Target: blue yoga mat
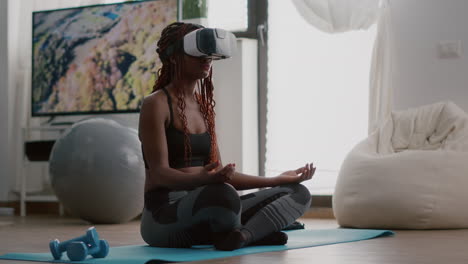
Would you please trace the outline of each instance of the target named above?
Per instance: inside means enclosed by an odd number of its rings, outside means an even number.
[[[221,258],[265,252],[279,251],[333,244],[351,242],[393,235],[393,231],[383,230],[357,229],[341,229],[309,230],[305,229],[301,230],[287,231],[289,237],[288,244],[281,246],[255,246],[243,248],[232,251],[220,251],[216,250],[211,246],[199,246],[188,249],[162,248],[150,247],[146,245],[111,247],[109,254],[106,258],[99,259],[95,259],[91,257],[81,262],[69,262],[65,252],[61,260],[55,261],[50,253],[12,253],[0,256],[0,259],[48,262],[73,263],[99,263],[122,264],[146,263],[151,261],[170,262],[194,261]]]

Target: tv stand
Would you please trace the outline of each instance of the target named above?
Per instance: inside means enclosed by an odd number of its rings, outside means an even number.
[[[34,194],[28,193],[26,189],[28,176],[27,173],[27,169],[30,162],[41,162],[45,163],[49,162],[49,158],[52,147],[56,140],[62,136],[62,134],[71,126],[67,126],[57,123],[44,126],[30,127],[23,127],[22,139],[23,145],[23,163],[19,173],[21,182],[20,195],[20,216],[26,216],[26,202],[58,202],[57,198],[53,193],[39,194]],[[62,205],[59,203],[60,216],[64,214]],[[38,136],[34,136],[31,134],[38,133],[42,133]],[[49,134],[45,137],[43,133]],[[52,137],[51,134],[55,134]]]
[[[63,121],[65,122],[54,122],[50,123],[50,126],[70,126],[74,124],[76,122],[67,121]]]

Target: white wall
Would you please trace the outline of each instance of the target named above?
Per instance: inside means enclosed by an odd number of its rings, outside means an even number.
[[[397,51],[395,64],[396,70],[394,77],[394,106],[398,110],[444,100],[451,100],[468,112],[468,30],[467,26],[468,22],[468,1],[462,0],[390,0],[393,17],[393,26]],[[461,40],[461,58],[440,58],[438,52],[438,42],[443,41]]]
[[[213,67],[213,84],[215,88],[216,112],[216,120],[218,143],[223,164],[236,163],[236,171],[258,176],[259,171],[258,120],[257,56],[257,41],[250,39],[242,39],[237,41],[237,52],[232,58],[214,62]]]
[[[8,86],[9,88],[8,64],[8,1],[1,0],[0,3],[0,121],[1,119],[0,126],[0,201],[7,199],[8,191],[10,184],[11,167],[9,166],[8,157],[9,132],[8,125],[8,115],[9,111],[8,106]]]

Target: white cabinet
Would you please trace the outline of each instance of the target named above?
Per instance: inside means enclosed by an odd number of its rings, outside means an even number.
[[[39,127],[25,127],[22,131],[23,153],[23,162],[19,172],[20,184],[20,216],[26,216],[26,202],[39,202],[58,201],[56,196],[53,194],[36,194],[28,193],[27,188],[27,182],[30,177],[34,177],[34,175],[28,175],[28,167],[33,163],[39,162],[48,163],[49,159],[48,158],[54,142],[70,127],[68,126],[43,126]],[[60,204],[60,215],[63,215],[63,208]],[[38,172],[35,176],[42,173]]]

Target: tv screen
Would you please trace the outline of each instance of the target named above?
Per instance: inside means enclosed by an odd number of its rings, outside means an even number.
[[[153,1],[139,1],[34,12],[32,29],[32,116],[48,116],[78,114],[137,112],[144,97],[150,93],[156,78],[156,72],[162,66],[155,49],[163,27],[177,20],[177,0],[155,0]]]

